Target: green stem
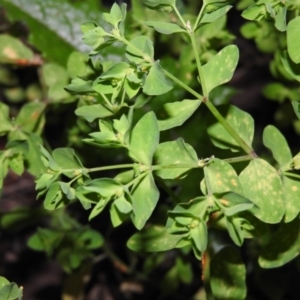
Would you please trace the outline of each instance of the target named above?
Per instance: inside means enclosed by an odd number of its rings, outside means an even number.
[[[196,63],[199,75],[200,81],[201,84],[204,97],[207,97],[208,95],[208,94],[204,78],[203,70],[201,64],[200,60],[200,56],[197,45],[194,33],[192,32],[191,31],[190,36],[194,53],[196,61]]]
[[[284,172],[284,175],[287,176],[295,178],[300,179],[300,175],[295,174],[287,172]]]
[[[194,33],[202,16],[204,10],[206,6],[207,5],[202,5],[201,9],[198,15],[195,23],[193,27],[193,31]]]
[[[193,163],[188,164],[188,163],[186,164],[178,164],[162,165],[153,165],[151,168],[153,171],[163,169],[175,169],[179,168],[188,169],[197,168],[201,167],[197,164]]]
[[[208,98],[204,102],[208,108],[215,117],[225,129],[238,144],[245,152],[253,158],[257,157],[257,156],[254,151],[240,136],[231,126],[223,117]]]
[[[111,104],[107,97],[104,95],[106,94],[100,93],[101,96],[104,100],[106,104],[107,104],[109,108],[111,108]]]
[[[189,92],[193,95],[198,99],[202,101],[205,98],[200,94],[198,93],[194,90],[188,86],[183,82],[164,69],[164,71],[165,75],[175,82],[187,91]]]
[[[134,166],[134,164],[120,164],[122,165],[107,166],[101,167],[89,168],[83,169],[89,173],[92,172],[102,171],[109,170],[119,169],[128,168],[133,168]],[[65,169],[64,172],[66,171]]]
[[[235,163],[245,161],[251,160],[253,159],[253,155],[249,155],[251,154],[243,156],[242,156],[225,159],[221,159],[225,162],[230,163]]]
[[[184,28],[186,28],[186,23],[182,17],[176,6],[176,4],[173,6],[172,6],[174,10],[181,22]]]

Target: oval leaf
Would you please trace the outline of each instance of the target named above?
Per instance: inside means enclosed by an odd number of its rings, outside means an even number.
[[[260,159],[254,159],[249,164],[242,172],[240,175],[240,181],[243,187],[244,193],[245,196],[258,206],[259,210],[255,208],[253,209],[256,217],[266,223],[276,223],[280,222],[285,212],[285,206],[281,180],[276,170],[264,160]]]
[[[288,24],[287,29],[287,48],[289,55],[294,63],[298,64],[299,62],[300,64],[300,50],[299,52],[300,46],[299,32],[300,24],[300,16],[298,16],[290,21]]]
[[[214,88],[231,80],[232,77],[238,62],[239,56],[239,51],[236,45],[230,45],[224,48],[203,66],[203,72],[205,75],[204,80],[206,88],[208,93]]]
[[[142,229],[147,221],[151,215],[157,203],[159,196],[159,192],[154,181],[153,176],[150,172],[148,175],[144,177],[138,185],[137,185],[132,193],[132,201],[133,209],[132,220],[137,229]]]
[[[193,100],[185,100],[171,103],[167,103],[163,105],[163,109],[167,115],[167,118],[158,121],[159,130],[162,131],[170,129],[175,127],[180,126],[195,112],[202,102],[197,99]]]
[[[153,155],[156,149],[159,142],[159,131],[157,122],[155,114],[153,112],[149,112],[141,118],[133,129],[131,135],[130,140],[129,151],[129,155],[135,160],[146,165],[151,165]]]

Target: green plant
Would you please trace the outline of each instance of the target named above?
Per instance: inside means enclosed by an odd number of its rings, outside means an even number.
[[[191,267],[183,258],[191,252],[202,262],[202,273],[207,299],[245,299],[247,294],[245,265],[239,251],[245,239],[252,239],[257,243],[251,255],[262,268],[276,268],[288,263],[300,253],[299,228],[300,154],[293,155],[285,138],[275,126],[269,125],[264,129],[262,139],[264,146],[270,150],[273,157],[264,158],[256,153],[253,146],[254,122],[252,116],[227,102],[233,90],[223,85],[231,80],[239,60],[239,49],[235,44],[227,45],[234,38],[226,29],[226,14],[231,8],[230,1],[204,1],[196,16],[190,14],[180,0],[140,0],[146,6],[144,19],[142,5],[132,2],[132,13],[127,21],[127,5],[114,3],[109,12],[103,13],[101,23],[87,22],[82,24],[83,42],[92,49],[89,57],[79,52],[59,57],[53,55],[50,59],[63,64],[66,68],[52,62],[43,64],[40,69],[43,92],[47,94],[47,101],[30,102],[22,107],[15,119],[9,118],[9,107],[2,102],[0,108],[1,123],[0,133],[7,136],[8,142],[0,157],[2,181],[10,168],[21,175],[25,167],[35,176],[39,199],[44,199],[44,208],[54,214],[50,229],[41,229],[27,242],[31,248],[44,251],[59,261],[67,272],[77,269],[91,254],[91,250],[103,245],[102,237],[95,231],[81,225],[67,214],[66,207],[79,202],[91,221],[104,210],[109,210],[112,226],[117,227],[130,220],[138,231],[126,243],[130,249],[143,253],[180,249],[176,262],[165,279],[177,284],[191,281]],[[269,20],[275,21],[275,28],[281,32],[280,40],[287,29],[287,45],[282,40],[281,51],[276,57],[272,67],[293,80],[293,88],[279,86],[279,100],[287,97],[291,100],[295,113],[299,118],[299,83],[299,30],[298,3],[257,1],[243,12],[244,18],[264,21],[260,23],[246,23],[242,29],[243,35],[255,39],[259,45],[263,45],[259,26],[271,26]],[[78,118],[68,133],[68,147],[52,149],[41,137],[45,121],[45,112],[54,106],[78,101],[75,113]],[[15,63],[22,59],[33,62],[34,54],[12,36],[2,35],[2,62]],[[92,165],[98,160],[91,158],[76,135],[84,136],[83,142],[99,149],[99,155],[110,159],[110,148],[114,148],[113,155],[118,155],[111,165]],[[164,36],[155,41],[176,45],[173,55],[177,60],[162,53],[158,57],[153,40],[156,31]],[[276,97],[273,85],[264,89],[269,98]],[[13,15],[12,4],[3,0],[4,7]],[[117,58],[108,56],[112,47],[112,53],[117,52]],[[8,44],[16,51],[7,54]],[[76,147],[81,154],[77,156],[72,147]],[[175,34],[176,38],[170,40],[167,36]],[[286,27],[286,11],[289,21]],[[160,196],[163,189],[165,199]]]
[[[1,299],[12,300],[21,300],[22,298],[22,287],[19,288],[16,284],[17,283],[10,283],[6,278],[2,277],[0,277],[0,293]]]

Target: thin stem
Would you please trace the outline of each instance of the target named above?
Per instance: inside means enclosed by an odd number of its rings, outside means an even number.
[[[202,101],[205,98],[200,94],[198,93],[194,90],[188,86],[183,82],[164,69],[164,71],[165,75],[175,82],[187,91],[189,92],[193,95],[198,99]]]
[[[292,177],[295,178],[300,179],[300,175],[295,174],[288,172],[286,172],[282,173],[286,176]]]
[[[92,172],[102,171],[109,170],[118,169],[129,168],[133,168],[134,166],[134,164],[119,164],[121,165],[107,166],[101,167],[89,168],[83,169],[89,173]]]
[[[204,102],[208,108],[215,117],[221,124],[231,136],[245,152],[253,158],[257,157],[257,156],[254,151],[239,135],[223,117],[211,102],[210,102],[208,98],[205,102],[204,100]]]
[[[203,93],[203,95],[207,97],[208,95],[208,94],[204,78],[203,70],[201,64],[200,60],[200,56],[197,45],[194,33],[192,32],[191,31],[190,36],[191,40],[193,49],[195,55],[196,63],[198,71],[201,84]]]
[[[191,164],[178,164],[162,165],[154,165],[150,168],[154,171],[154,170],[167,169],[175,169],[179,168],[188,169],[197,168],[201,167],[199,165],[194,163],[189,163]]]
[[[176,14],[180,20],[184,28],[186,28],[186,23],[182,17],[175,4],[174,6],[172,6]]]
[[[242,156],[225,159],[221,159],[225,162],[230,163],[235,163],[245,161],[251,160],[253,159],[253,155],[249,155],[251,154],[243,156]]]
[[[110,108],[111,108],[111,104],[107,97],[104,95],[106,94],[100,93],[101,96],[104,100],[108,106]]]
[[[202,5],[201,9],[198,15],[195,24],[194,22],[193,31],[194,33],[202,16],[204,10],[206,6],[207,5]]]

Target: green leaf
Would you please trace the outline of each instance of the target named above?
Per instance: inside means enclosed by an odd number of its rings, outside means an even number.
[[[83,167],[79,159],[76,155],[74,150],[71,148],[56,148],[52,153],[53,158],[54,160],[60,168],[61,169],[72,169],[69,171],[64,171],[63,174],[70,178],[72,178],[78,175],[76,171],[79,169],[80,173]]]
[[[122,224],[127,218],[127,214],[120,212],[116,206],[115,201],[110,207],[110,216],[113,227],[116,227]]]
[[[207,9],[207,5],[199,24],[211,23],[216,21],[223,17],[232,7],[231,5],[225,5],[224,7],[222,3],[222,7],[215,9],[217,10],[210,11]]]
[[[278,30],[282,32],[286,31],[286,16],[287,8],[285,4],[280,3],[277,7],[278,10],[275,19],[275,26]]]
[[[296,115],[298,118],[299,120],[300,118],[300,103],[297,101],[292,101],[291,104],[292,102],[292,106]]]
[[[173,6],[175,6],[176,0],[141,0],[142,4],[149,8],[149,9],[160,10],[167,11],[167,12],[171,11]]]
[[[286,210],[284,220],[285,223],[291,222],[293,220],[297,217],[300,211],[300,203],[299,199],[300,185],[300,181],[295,179],[296,178],[291,178],[287,176],[282,176],[283,191],[285,202]]]
[[[279,228],[274,234],[268,244],[264,246],[260,254],[259,261],[258,259],[259,265],[263,268],[276,268],[281,266],[287,263],[299,255],[300,251],[300,221],[298,217],[295,220],[289,223],[282,223]]]
[[[145,61],[150,62],[154,60],[154,50],[153,43],[148,36],[137,36],[130,41],[130,45],[126,47],[126,57],[131,61],[137,64],[142,63]],[[142,51],[144,55],[141,55],[140,51]]]
[[[0,37],[0,63],[5,63],[18,64],[19,61],[30,61],[33,59],[34,55],[32,51],[27,47],[18,39],[11,36],[7,34],[1,34]]]
[[[209,181],[210,188],[212,193],[222,193],[232,191],[238,194],[243,195],[243,189],[235,170],[231,165],[224,161],[219,159],[215,158],[205,167],[205,180]],[[202,192],[208,193],[207,190]]]
[[[83,243],[85,248],[86,247],[88,248],[86,249],[91,249],[91,250],[100,248],[104,243],[104,240],[102,236],[98,231],[90,229],[89,227],[85,227],[83,231],[84,232],[81,232],[79,236],[78,241]]]
[[[247,113],[232,105],[228,106],[222,105],[219,110],[229,124],[238,134],[245,142],[246,144],[251,145],[253,140],[254,132],[254,121],[250,114]],[[240,146],[237,143],[229,134],[219,122],[218,122],[208,127],[208,133],[214,145],[222,149],[229,149],[232,151],[237,151],[241,150]]]
[[[226,221],[227,229],[231,238],[233,241],[237,246],[241,246],[243,244],[244,238],[243,231],[241,227],[241,222],[239,218],[234,216],[226,216]]]
[[[164,166],[172,165],[174,166],[178,164],[189,165],[185,167],[171,168],[164,168],[156,170],[155,174],[164,179],[176,179],[180,178],[185,177],[188,171],[193,167],[198,167],[198,158],[196,153],[194,149],[190,145],[186,143],[180,138],[175,141],[166,142],[159,144],[154,154],[154,161],[155,165],[166,165]]]
[[[156,226],[152,226],[144,229],[140,232],[136,233],[128,240],[127,244],[128,248],[134,251],[139,252],[154,252],[165,251],[173,249],[182,237],[181,235],[173,235],[168,233],[166,227]]]
[[[169,80],[165,75],[162,67],[160,66],[159,61],[156,61],[152,66],[145,80],[143,87],[143,92],[148,95],[153,96],[161,95],[166,93],[170,91],[173,87],[172,83]]]
[[[13,127],[10,120],[9,115],[9,107],[3,103],[1,101],[0,103],[0,136],[5,134],[10,131]]]
[[[182,32],[186,33],[186,30],[178,25],[174,23],[165,22],[161,21],[146,21],[144,24],[154,29],[160,33],[165,34],[170,34]]]
[[[204,221],[203,220],[199,220],[197,226],[196,226],[193,228],[191,228],[189,233],[194,247],[197,249],[196,252],[200,252],[203,253],[206,249],[207,248],[208,236],[207,227]]]
[[[244,197],[234,192],[226,192],[224,193],[214,193],[213,195],[215,199],[215,201],[219,202],[219,207],[220,205],[221,209],[227,217],[231,217],[243,211],[251,209],[254,205],[251,201]]]
[[[69,85],[65,86],[65,88],[69,93],[78,94],[94,93],[93,85],[93,81],[91,80],[89,80],[87,81],[80,78],[74,78]]]
[[[105,21],[110,24],[113,25],[117,29],[120,22],[125,20],[126,14],[126,4],[122,4],[121,8],[117,3],[114,3],[111,8],[110,13],[103,13],[102,16],[104,20]]]
[[[240,173],[240,181],[243,187],[244,193],[245,196],[258,206],[259,209],[252,209],[256,217],[264,222],[273,224],[281,221],[285,211],[284,195],[283,194],[281,180],[276,170],[264,160],[258,158],[251,161],[247,167]]]
[[[34,132],[39,133],[39,128],[44,122],[43,117],[43,113],[46,106],[44,103],[38,102],[32,102],[23,105],[15,121],[15,125],[17,125],[18,129],[23,131],[26,132]]]
[[[297,16],[297,17],[293,19],[288,23],[287,30],[287,49],[290,57],[294,63],[299,64],[300,62],[300,54],[299,50],[300,46],[299,34],[300,22],[300,16]]]
[[[13,21],[22,21],[28,26],[30,34],[29,42],[34,46],[48,59],[65,66],[69,55],[69,54],[75,50],[83,51],[87,50],[81,40],[82,36],[79,25],[88,19],[97,21],[101,21],[99,12],[99,1],[95,0],[89,0],[88,4],[81,1],[75,3],[64,0],[63,1],[57,0],[39,1],[41,0],[1,0],[1,5],[5,8],[9,18]]]
[[[17,174],[20,176],[24,171],[24,163],[23,154],[20,152],[16,152],[10,157],[9,161],[9,165],[12,170]]]
[[[105,118],[113,115],[114,113],[102,104],[93,104],[95,105],[84,106],[80,107],[75,110],[75,114],[78,116],[85,118],[88,122],[93,122],[95,119],[100,118]]]
[[[281,58],[282,63],[285,69],[288,73],[290,75],[296,80],[300,82],[300,65],[299,63],[297,64],[293,61],[287,53],[288,52],[284,52]]]
[[[152,173],[149,173],[142,179],[131,193],[132,197],[133,214],[131,216],[133,222],[135,226],[139,230],[143,228],[147,221],[150,217],[157,203],[159,196],[159,192],[155,184]]]
[[[203,74],[205,74],[204,81],[206,88],[208,94],[212,89],[229,81],[230,81],[233,75],[238,62],[239,56],[239,51],[236,45],[229,45],[224,48],[204,65],[202,69],[203,69]]]
[[[215,299],[218,300],[230,299],[233,300],[241,300],[246,298],[247,287],[246,286],[246,268],[237,249],[229,246],[223,248],[215,255],[214,255],[210,263],[210,285]]]
[[[166,118],[158,120],[158,124],[160,132],[161,131],[167,130],[169,129],[180,126],[187,120],[191,117],[191,116],[197,109],[200,105],[201,103],[202,102],[196,99],[194,100],[186,100],[169,103],[167,103],[163,105],[163,109],[167,116]]]
[[[4,277],[0,276],[0,289],[5,285],[9,284],[10,282]]]
[[[254,20],[259,21],[263,19],[266,16],[267,12],[265,4],[264,3],[262,4],[254,4],[250,6],[245,10],[243,11],[242,16],[243,17],[248,20]]]
[[[60,185],[58,182],[56,182],[52,184],[47,193],[45,198],[44,205],[45,209],[50,210],[55,210],[61,208],[65,206],[70,202],[62,192]]]
[[[115,205],[118,211],[124,214],[127,214],[132,211],[132,205],[124,198],[126,197],[122,197],[118,198],[118,199],[114,201],[114,205]]]
[[[292,155],[286,140],[284,136],[283,136],[277,128],[272,125],[268,125],[264,130],[263,135],[263,141],[264,145],[272,151],[273,156],[278,163],[279,163],[280,167],[283,167],[288,164],[291,163],[292,159]],[[289,169],[289,166],[286,168]]]
[[[46,168],[43,162],[41,154],[41,149],[40,147],[43,143],[41,137],[35,134],[28,134],[27,136],[27,140],[29,147],[28,151],[25,156],[25,158],[28,164],[27,169],[31,174],[37,176],[45,172]]]
[[[153,112],[149,112],[143,116],[138,122],[133,129],[130,137],[129,152],[130,157],[137,161],[146,165],[150,166],[152,162],[152,158],[155,151],[159,142],[159,131],[156,117]]]
[[[18,286],[14,283],[10,283],[0,288],[0,299],[3,300],[15,300],[19,297],[20,293]]]

